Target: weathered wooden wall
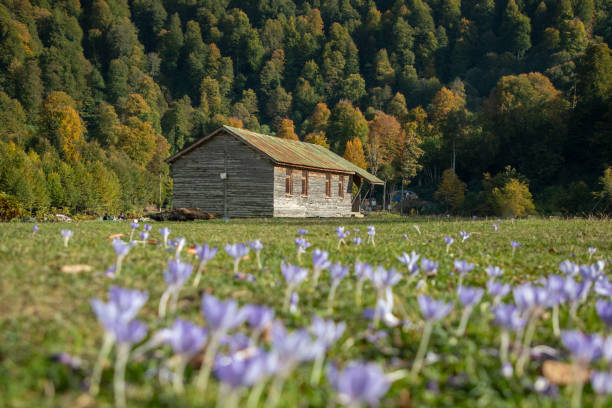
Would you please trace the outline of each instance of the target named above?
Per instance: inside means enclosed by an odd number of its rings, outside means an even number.
[[[344,175],[344,198],[338,197],[338,174],[333,174],[331,184],[331,197],[326,197],[326,173],[322,172],[309,171],[309,180],[308,197],[301,196],[301,181],[302,169],[293,169],[293,195],[289,196],[285,193],[285,186],[286,168],[277,166],[274,169],[274,217],[343,217],[351,215],[352,176]]]
[[[274,177],[274,165],[261,154],[225,132],[220,132],[202,145],[187,153],[175,161],[171,166],[171,175],[173,179],[173,207],[197,207],[204,211],[223,215],[225,210],[225,202],[227,202],[227,217],[270,217],[274,215],[273,205],[274,201],[273,181]],[[222,181],[220,174],[226,171],[227,165],[227,179]],[[224,190],[224,182],[228,184],[225,197]]]

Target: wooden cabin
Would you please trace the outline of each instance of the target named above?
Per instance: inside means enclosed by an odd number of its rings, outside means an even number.
[[[171,166],[171,175],[173,179],[173,207],[199,208],[204,211],[234,218],[251,217],[345,217],[359,212],[361,193],[353,198],[353,183],[360,190],[366,180],[370,185],[383,184],[381,180],[325,148],[321,146],[303,142],[283,139],[228,126],[224,126],[208,134],[166,160]]]

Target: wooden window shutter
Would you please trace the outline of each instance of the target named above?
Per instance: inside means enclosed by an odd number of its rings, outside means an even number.
[[[287,195],[292,195],[293,193],[293,187],[292,170],[288,168],[286,169],[285,186],[285,191]]]
[[[343,196],[344,198],[344,176],[342,175],[339,176],[338,191],[338,196],[342,198]]]
[[[302,190],[301,194],[304,196],[308,196],[308,171],[302,171]]]

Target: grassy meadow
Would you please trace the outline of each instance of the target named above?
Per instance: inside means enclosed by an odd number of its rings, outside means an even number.
[[[506,270],[499,280],[514,285],[534,281],[549,274],[560,274],[558,264],[567,259],[580,265],[606,259],[608,274],[612,251],[612,222],[603,220],[520,219],[516,220],[432,218],[402,218],[389,216],[358,219],[241,220],[170,223],[152,222],[151,239],[160,240],[158,229],[168,226],[171,230],[170,238],[185,237],[189,246],[206,242],[221,249],[209,264],[198,287],[193,287],[191,278],[180,292],[177,313],[162,321],[157,317],[158,303],[165,286],[162,273],[173,254],[157,244],[137,245],[125,258],[121,275],[113,280],[103,273],[116,260],[109,236],[120,232],[130,237],[129,222],[39,223],[40,231],[32,233],[33,224],[19,223],[0,224],[0,407],[95,407],[113,406],[112,353],[103,374],[100,394],[94,398],[87,394],[87,383],[102,342],[103,330],[93,313],[89,302],[95,297],[106,300],[110,285],[148,291],[149,299],[137,316],[149,325],[149,334],[167,326],[178,316],[205,326],[200,310],[201,295],[207,291],[222,299],[233,298],[242,304],[255,303],[271,307],[288,328],[308,327],[314,314],[348,324],[345,333],[329,351],[326,361],[342,364],[350,360],[376,361],[389,373],[410,369],[422,336],[423,322],[416,297],[419,292],[454,303],[453,312],[434,326],[426,365],[417,377],[408,375],[398,378],[381,401],[382,406],[420,407],[424,406],[465,407],[539,407],[568,406],[573,387],[548,385],[544,392],[538,384],[544,357],[533,356],[524,375],[507,378],[500,374],[500,329],[492,323],[492,299],[487,293],[475,308],[464,335],[455,336],[462,309],[457,300],[457,273],[453,271],[453,260],[462,259],[477,265],[464,279],[464,284],[485,288],[488,277],[484,268],[493,264]],[[197,369],[187,366],[185,395],[177,397],[164,375],[172,352],[168,346],[152,351],[145,360],[128,362],[126,377],[128,406],[195,406],[201,399],[190,384]],[[299,228],[308,229],[305,239],[312,245],[301,258],[301,266],[310,267],[313,248],[329,250],[330,260],[351,266],[351,274],[338,286],[333,312],[328,311],[329,274],[324,271],[316,289],[308,279],[298,287],[299,302],[296,314],[282,311],[285,283],[279,268],[281,261],[297,263],[295,239]],[[363,309],[375,305],[376,294],[369,282],[365,283],[361,307],[356,306],[352,265],[358,260],[396,269],[406,276],[393,289],[396,299],[393,312],[402,322],[394,328],[380,324],[378,336],[368,329],[369,321],[363,317]],[[284,386],[279,406],[329,407],[335,394],[324,375],[318,387],[310,385],[311,362],[301,364]],[[596,296],[594,292],[578,310],[578,319],[571,320],[566,306],[561,306],[560,328],[576,328],[589,333],[604,333],[606,328],[595,312]],[[262,241],[263,270],[258,270],[253,252],[240,262],[240,271],[256,276],[255,282],[234,278],[232,258],[222,249],[227,244],[257,239]],[[538,322],[532,346],[547,345],[546,357],[569,363],[570,358],[560,339],[553,334],[549,309]],[[410,280],[396,256],[413,251],[440,263],[437,276]],[[597,401],[588,382],[583,393],[584,407],[599,403],[609,407],[612,401]],[[217,382],[212,380],[204,400],[206,406],[217,406]],[[342,225],[352,233],[339,251],[335,228]],[[92,267],[91,272],[63,273],[63,265],[85,264]],[[65,352],[79,360],[71,367],[53,359],[54,355]],[[376,226],[375,246],[366,243],[368,225]],[[60,233],[63,228],[75,232],[65,249]],[[195,263],[195,257],[183,251],[182,260]],[[447,235],[455,239],[448,252],[444,240]],[[458,234],[461,230],[472,234],[464,243]],[[510,240],[521,242],[513,256]],[[355,235],[364,239],[360,246],[351,243]],[[590,260],[588,247],[598,248]],[[512,302],[512,293],[503,300]]]

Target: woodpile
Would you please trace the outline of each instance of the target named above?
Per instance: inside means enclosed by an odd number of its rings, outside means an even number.
[[[205,212],[200,210],[199,208],[176,208],[171,210],[162,212],[152,213],[147,214],[146,217],[150,218],[157,221],[182,221],[205,220],[211,219],[219,217],[219,215]]]

